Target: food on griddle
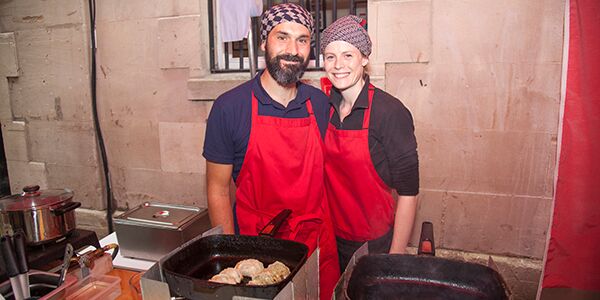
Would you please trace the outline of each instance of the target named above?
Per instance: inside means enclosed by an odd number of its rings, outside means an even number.
[[[265,269],[263,263],[255,259],[247,259],[241,261],[236,264],[235,269],[237,269],[241,274],[242,275],[248,277],[252,277],[252,278]]]
[[[208,281],[212,282],[228,284],[237,284],[236,280],[233,278],[225,274],[220,273],[216,275],[215,275]]]
[[[282,279],[280,281],[284,279],[291,273],[289,268],[284,264],[278,261],[276,261],[268,266],[267,269],[268,270],[280,278]]]
[[[269,285],[278,283],[282,281],[290,275],[290,269],[284,264],[278,261],[271,264],[265,269],[263,263],[256,259],[247,259],[241,261],[236,264],[235,268],[227,268],[223,270],[218,274],[213,276],[209,281],[218,283],[233,284],[238,284],[242,282],[243,277],[247,277],[251,278],[247,285]]]
[[[290,273],[289,268],[282,263],[277,261],[271,264],[265,269],[252,278],[248,285],[268,285],[277,283],[283,281]]]
[[[234,279],[236,283],[240,283],[242,280],[242,275],[237,269],[233,268],[227,268],[223,270],[218,274],[223,274],[228,276]]]
[[[213,276],[209,281],[213,282],[229,284],[237,284],[241,282],[242,280],[242,276],[238,270],[234,268],[227,268],[223,270],[218,274]]]
[[[261,272],[255,276],[253,278],[248,284],[249,285],[269,285],[274,284],[278,282],[276,276],[270,272],[266,269]]]

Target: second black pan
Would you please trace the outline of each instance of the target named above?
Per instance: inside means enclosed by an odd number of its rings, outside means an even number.
[[[435,257],[435,249],[432,222],[423,222],[418,252],[419,255],[386,254],[368,255],[361,257],[352,272],[345,295],[352,300],[372,299],[433,300],[504,300],[508,298],[504,282],[499,274],[494,270],[483,265]]]
[[[348,284],[347,295],[351,300],[372,299],[415,299],[464,300],[487,299],[502,300],[507,299],[504,286],[499,274],[492,269],[482,265],[428,256],[400,255],[383,255],[369,255],[361,257],[354,269]]]

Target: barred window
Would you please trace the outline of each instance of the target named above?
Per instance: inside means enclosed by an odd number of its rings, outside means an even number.
[[[223,42],[218,33],[218,0],[208,0],[208,6],[209,10],[213,14],[209,14],[210,56],[211,73],[250,72],[250,55],[254,53],[255,70],[265,69],[264,52],[260,50],[260,17],[255,17],[251,18],[252,44],[249,52],[249,44],[246,38],[240,41],[230,42]],[[311,45],[310,60],[308,70],[320,70],[322,66],[322,56],[320,52],[320,34],[327,26],[340,17],[350,14],[356,15],[367,20],[367,0],[298,0],[294,1],[290,0],[277,1],[271,0],[263,0],[263,11],[274,5],[282,3],[295,3],[301,5],[312,14],[315,21],[315,31],[311,40]]]

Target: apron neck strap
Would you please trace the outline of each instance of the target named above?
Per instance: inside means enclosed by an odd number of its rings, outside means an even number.
[[[256,97],[255,96],[254,91],[252,91],[252,115],[251,113],[252,119],[253,124],[255,120],[257,115],[258,115],[258,101]]]
[[[373,85],[369,83],[368,92],[368,106],[366,110],[364,115],[362,128],[367,130],[370,120],[371,113],[372,107],[372,102],[375,89]]]

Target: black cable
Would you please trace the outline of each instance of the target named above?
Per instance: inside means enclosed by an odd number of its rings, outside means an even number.
[[[106,205],[107,210],[106,217],[109,234],[113,232],[113,198],[108,163],[104,141],[99,121],[97,107],[96,82],[96,45],[95,22],[95,0],[89,0],[90,22],[91,32],[91,87],[92,109],[95,129],[101,157],[105,183],[107,200]]]

